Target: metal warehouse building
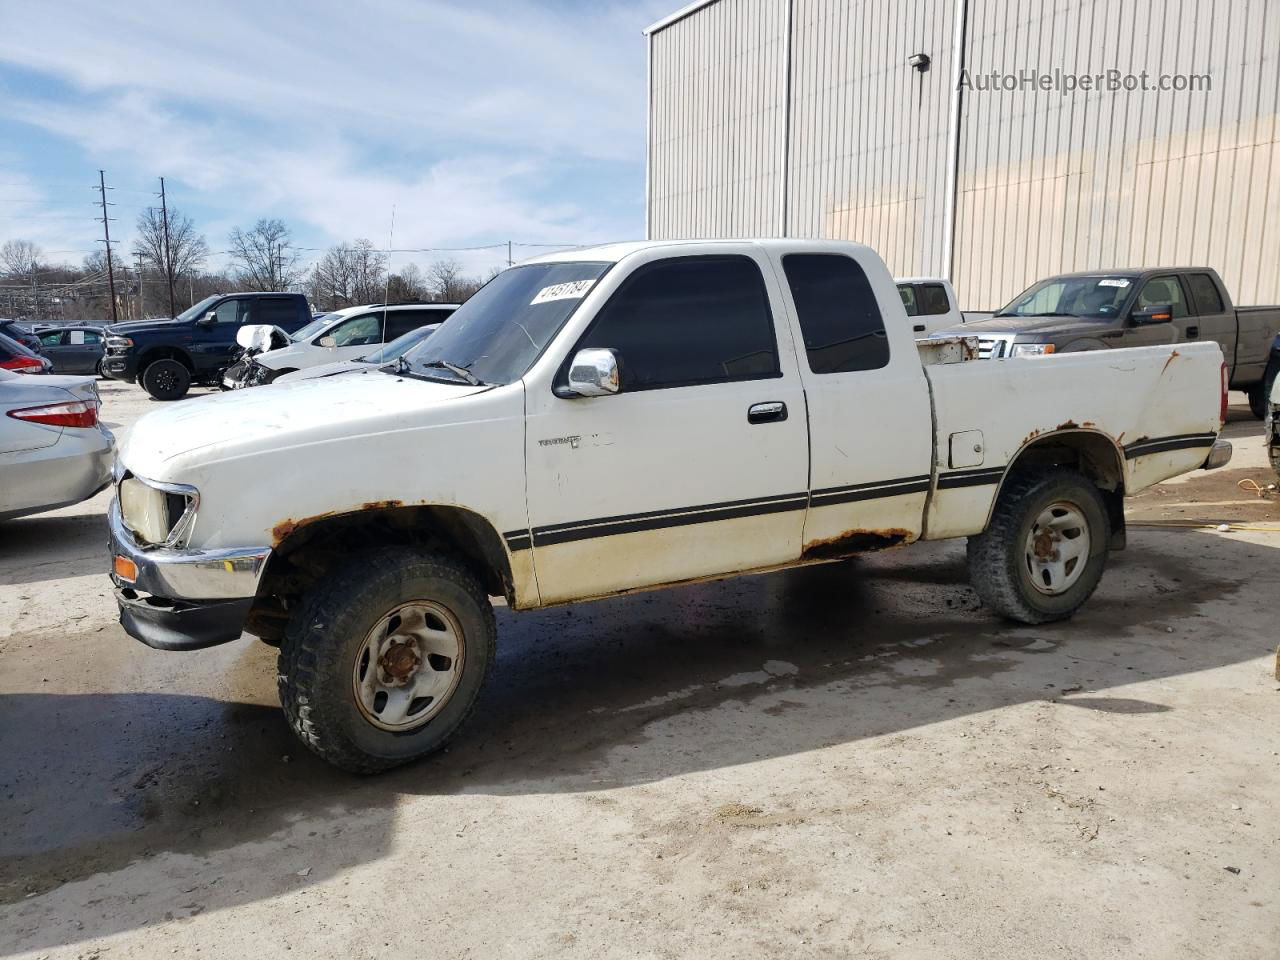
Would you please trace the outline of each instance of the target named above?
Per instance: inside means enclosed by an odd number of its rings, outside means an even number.
[[[996,307],[1038,277],[1060,271],[1165,264],[1205,264],[1218,268],[1239,303],[1280,303],[1280,0],[703,0],[649,27],[647,230],[651,237],[814,236],[854,239],[877,248],[896,275],[949,275],[966,310]],[[1193,85],[1196,89],[1123,89],[1146,73],[1148,86]]]

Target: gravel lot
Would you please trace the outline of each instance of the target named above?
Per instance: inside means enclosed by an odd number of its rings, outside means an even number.
[[[1238,404],[1226,434],[1237,446],[1229,468],[1168,483],[1133,500],[1130,549],[1115,556],[1098,594],[1072,623],[1033,629],[1001,624],[982,611],[966,583],[962,542],[921,545],[852,562],[518,615],[499,610],[499,662],[473,722],[450,752],[390,775],[360,780],[329,770],[292,739],[275,705],[274,651],[251,639],[189,655],[150,651],[121,632],[105,572],[104,495],[76,507],[0,525],[0,952],[28,957],[344,957],[624,957],[1275,958],[1280,952],[1280,685],[1275,676],[1280,503],[1241,489],[1240,479],[1271,484],[1258,426]],[[137,387],[104,382],[104,415],[118,435],[154,405]],[[1230,533],[1174,525],[1194,520],[1240,524]]]

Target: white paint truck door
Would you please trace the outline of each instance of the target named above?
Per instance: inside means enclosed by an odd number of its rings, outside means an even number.
[[[566,356],[556,383],[564,384],[568,361],[579,348],[608,347],[620,358],[622,389],[616,396],[562,398],[547,389],[529,390],[526,441],[528,503],[536,577],[544,604],[795,561],[798,556],[807,496],[808,451],[804,400],[786,320],[772,316],[778,288],[767,261],[746,254],[685,257],[652,257],[625,277]]]
[[[845,555],[919,539],[933,456],[929,393],[915,344],[903,321],[901,302],[884,266],[869,250],[861,260],[845,253],[784,253],[781,264],[804,347],[800,354],[808,402],[811,445],[811,501],[803,536],[803,554],[812,559]]]

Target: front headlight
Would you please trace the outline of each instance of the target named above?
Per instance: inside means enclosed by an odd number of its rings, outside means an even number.
[[[1011,357],[1026,356],[1044,356],[1054,354],[1055,348],[1053,344],[1045,343],[1027,343],[1019,344],[1015,343],[1012,348]]]
[[[106,340],[106,345],[108,349],[124,350],[133,347],[133,342],[131,338],[122,336],[108,336]]]
[[[199,496],[195,488],[186,485],[155,483],[127,474],[119,483],[118,491],[121,515],[125,523],[136,535],[149,544],[172,546],[183,546],[193,527]]]

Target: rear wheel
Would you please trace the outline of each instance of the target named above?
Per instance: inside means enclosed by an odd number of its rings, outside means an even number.
[[[493,663],[496,631],[492,609],[485,591],[470,570],[451,557],[399,548],[364,554],[316,584],[291,619],[279,652],[278,680],[281,702],[291,727],[309,748],[331,764],[354,773],[374,773],[427,755],[446,745],[470,713]]]
[[[1274,380],[1275,376],[1274,370],[1268,374],[1268,378],[1249,387],[1247,393],[1248,401],[1251,412],[1258,420],[1266,417],[1271,384]]]
[[[177,360],[166,358],[151,362],[142,373],[141,382],[146,392],[156,400],[169,401],[180,399],[188,392],[191,380],[190,373],[184,364]]]
[[[1091,481],[1073,470],[1017,475],[1006,482],[986,531],[968,540],[968,560],[972,584],[986,606],[1006,618],[1034,625],[1069,618],[1094,592],[1105,567],[1110,535],[1108,513],[1099,491]]]

